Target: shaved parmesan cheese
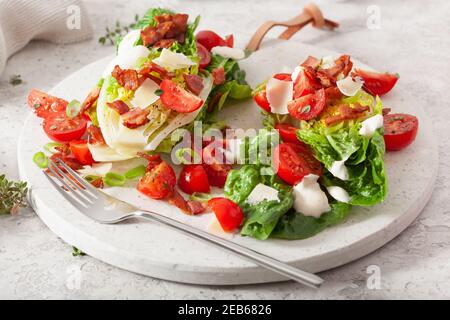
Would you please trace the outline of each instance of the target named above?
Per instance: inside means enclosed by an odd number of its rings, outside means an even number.
[[[253,190],[250,194],[247,199],[247,203],[253,205],[258,204],[265,200],[270,201],[280,201],[278,195],[279,194],[278,190],[260,183]]]
[[[174,70],[186,68],[197,64],[188,58],[188,57],[181,53],[176,53],[164,48],[161,53],[160,57],[157,58],[153,60],[154,63],[169,70]]]
[[[117,153],[115,150],[107,146],[101,145],[93,145],[89,144],[88,147],[92,155],[94,160],[98,162],[114,162],[128,160],[134,158],[134,156],[130,155],[125,155]]]
[[[132,107],[138,107],[144,109],[151,105],[160,99],[160,97],[154,93],[160,88],[157,83],[150,79],[146,79],[142,85],[136,90],[134,97],[131,101]]]
[[[378,114],[368,119],[367,119],[361,123],[361,128],[359,132],[361,136],[369,137],[369,138],[373,136],[376,130],[383,127],[384,125],[383,116]]]
[[[330,195],[336,200],[345,203],[349,203],[350,201],[350,197],[347,191],[344,189],[340,187],[336,186],[329,186],[331,187],[327,187],[327,190]]]
[[[363,84],[361,81],[354,81],[351,76],[349,76],[345,78],[336,82],[338,88],[343,95],[351,97],[353,96],[362,88]]]
[[[294,82],[296,82],[297,79],[300,74],[304,69],[302,66],[297,66],[292,73],[291,77]]]
[[[227,46],[217,46],[213,48],[212,47],[211,53],[222,56],[222,57],[226,58],[230,58],[236,60],[240,60],[245,58],[245,54],[244,50],[237,48],[231,48]]]
[[[177,129],[186,125],[194,121],[203,108],[204,104],[202,107],[195,111],[190,113],[181,113],[176,116],[172,121],[148,143],[145,148],[146,151],[154,151],[164,139],[168,137],[171,133]],[[202,91],[199,96],[203,101],[206,101],[212,89],[213,82],[211,77],[209,77],[204,79],[204,87]]]
[[[281,114],[289,114],[288,108],[288,104],[293,98],[293,81],[283,81],[272,77],[272,78],[268,80],[267,84],[266,89],[267,98],[270,104],[272,113]]]
[[[322,58],[321,61],[320,67],[323,69],[328,69],[334,67],[336,65],[335,62],[335,61],[332,56],[326,56]]]
[[[115,58],[113,60],[108,66],[105,70],[103,76],[105,78],[111,75],[116,65],[119,65],[123,69],[136,69],[136,65],[139,59],[148,57],[151,51],[146,47],[141,45],[139,46],[135,46],[129,49],[125,52],[119,55]]]
[[[310,174],[312,175],[305,176],[302,181],[293,188],[295,200],[294,201],[294,209],[298,212],[302,213],[306,216],[311,216],[317,218],[319,218],[322,214],[330,211],[331,207],[329,206],[328,199],[325,193],[322,191],[318,182],[319,176]]]
[[[345,162],[349,159],[347,158],[344,159],[340,161],[336,161],[332,164],[331,168],[328,169],[333,175],[334,176],[344,181],[348,180],[349,179],[349,175],[347,167],[345,166]]]
[[[112,164],[111,162],[108,162],[104,163],[95,163],[91,166],[84,166],[84,168],[80,170],[79,171],[79,172],[83,177],[91,175],[94,176],[102,177],[106,176],[106,174],[110,172],[112,168]]]
[[[131,30],[122,40],[118,48],[118,55],[123,55],[127,54],[128,51],[132,49],[140,38],[141,34],[140,30]]]

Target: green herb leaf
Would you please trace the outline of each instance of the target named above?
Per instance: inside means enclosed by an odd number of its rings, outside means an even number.
[[[165,92],[161,89],[159,89],[155,91],[155,95],[160,96]]]
[[[72,250],[72,256],[75,257],[85,256],[86,254],[79,249],[75,247],[73,247]]]
[[[19,85],[23,83],[23,80],[21,79],[21,75],[14,75],[10,77],[10,84],[14,86],[15,86]]]
[[[27,206],[26,197],[28,190],[26,182],[21,182],[9,181],[4,175],[0,175],[0,214],[13,214],[17,213],[20,208]]]

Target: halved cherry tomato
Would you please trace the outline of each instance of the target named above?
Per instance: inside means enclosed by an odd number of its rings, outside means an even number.
[[[197,52],[200,58],[199,66],[203,69],[207,67],[211,62],[211,53],[201,44],[197,42],[196,44],[197,46]]]
[[[49,114],[43,123],[44,130],[48,137],[54,141],[59,142],[68,142],[74,140],[79,140],[83,136],[86,131],[87,127],[87,121],[83,118],[79,116],[72,118],[68,118],[65,112],[59,112],[61,113]]]
[[[281,81],[292,81],[292,79],[291,74],[287,73],[278,73],[280,74],[276,74],[272,77],[275,78]]]
[[[305,144],[298,139],[296,133],[298,129],[298,128],[292,126],[288,124],[280,123],[275,125],[275,128],[278,132],[283,142],[294,143],[294,144],[305,145]]]
[[[321,114],[325,107],[326,103],[326,95],[324,89],[321,89],[312,94],[307,95],[289,102],[288,106],[288,110],[291,116],[299,120],[304,120],[306,121],[311,120],[317,117]]]
[[[49,115],[66,111],[68,103],[66,100],[55,97],[47,94],[38,90],[34,89],[30,93],[28,97],[28,104],[34,111],[38,117],[45,118]]]
[[[176,183],[176,176],[174,171],[172,167],[163,161],[153,168],[144,175],[140,180],[137,187],[138,191],[153,199],[159,200],[167,198],[171,194],[173,193]]]
[[[161,89],[163,92],[160,98],[163,105],[169,109],[182,113],[189,113],[198,110],[203,104],[203,100],[179,86],[172,81],[167,79],[165,79],[161,84]]]
[[[207,174],[210,185],[216,187],[223,188],[226,182],[229,172],[233,169],[232,165],[224,163],[225,161],[224,157],[220,155],[216,155],[216,150],[219,148],[226,148],[226,141],[210,143],[203,149],[202,156],[204,162],[203,166]]]
[[[228,47],[233,48],[234,46],[234,35],[232,34],[230,35],[228,35],[225,39],[226,43]]]
[[[403,149],[412,144],[415,139],[417,135],[419,123],[417,118],[414,116],[406,114],[389,114],[384,116],[384,138],[387,150],[392,151],[398,151]]]
[[[311,68],[306,68],[300,72],[299,76],[295,79],[294,90],[294,99],[297,99],[303,96],[314,93],[322,87],[320,83],[315,76],[315,71]]]
[[[88,142],[85,140],[75,140],[69,142],[71,152],[76,159],[83,165],[90,166],[95,162],[90,151],[88,147]]]
[[[220,224],[225,232],[231,232],[239,228],[242,224],[244,219],[244,215],[242,209],[236,204],[232,201],[228,199],[224,198],[214,198],[208,202],[208,206],[211,208]]]
[[[267,98],[266,91],[267,90],[263,90],[259,92],[253,97],[253,98],[256,103],[257,103],[259,107],[265,111],[270,113],[271,111],[270,103],[269,102]]]
[[[282,180],[291,185],[295,185],[302,181],[304,177],[310,174],[314,174],[320,176],[322,175],[322,164],[316,159],[315,159],[309,148],[299,145],[291,143],[282,143],[274,149],[273,160],[277,174]]]
[[[202,165],[187,165],[183,167],[179,177],[178,185],[182,191],[188,194],[192,194],[196,192],[203,193],[210,193],[210,185],[208,179],[207,173]]]
[[[368,92],[373,95],[377,95],[381,96],[391,91],[399,79],[398,75],[391,74],[387,73],[378,73],[365,70],[357,69],[352,73],[353,77],[361,77],[364,82],[364,89]]]
[[[199,31],[196,36],[196,38],[197,42],[204,46],[208,51],[211,51],[211,49],[217,46],[228,46],[231,42],[231,40],[228,40],[228,41],[224,39],[216,33],[210,30],[202,30],[204,31]]]

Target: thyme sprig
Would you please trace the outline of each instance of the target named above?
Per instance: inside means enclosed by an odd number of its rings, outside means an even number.
[[[115,44],[117,39],[122,37],[126,35],[130,30],[135,28],[136,27],[136,23],[140,20],[140,18],[138,14],[136,14],[133,23],[126,25],[122,25],[121,21],[117,21],[114,27],[106,27],[106,34],[98,39],[98,42],[103,45],[113,45]]]
[[[9,181],[4,175],[0,175],[0,214],[13,214],[17,213],[20,208],[27,206],[26,196],[28,191],[27,184],[26,182],[21,182]]]

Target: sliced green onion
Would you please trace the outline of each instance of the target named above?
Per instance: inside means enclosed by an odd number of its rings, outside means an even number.
[[[50,153],[53,154],[58,152],[59,151],[55,149],[58,147],[62,147],[62,144],[54,142],[50,142],[52,143],[47,143],[44,147],[45,150]]]
[[[33,157],[33,161],[39,168],[44,169],[48,167],[48,159],[46,155],[42,152],[37,152]]]
[[[107,173],[104,179],[105,184],[111,187],[119,187],[124,186],[127,180],[123,175],[111,172]]]
[[[142,165],[141,165],[130,170],[125,173],[125,178],[129,180],[134,180],[143,176],[145,176],[144,175],[146,171],[146,166]]]
[[[79,113],[81,109],[81,103],[77,100],[73,100],[67,105],[66,112],[67,117],[71,119],[76,117]]]
[[[203,193],[194,193],[188,198],[193,201],[203,202],[207,202],[213,198],[214,197],[209,194]]]
[[[200,155],[190,148],[181,148],[183,149],[179,149],[175,152],[175,156],[179,163],[182,164],[186,165],[196,163],[200,163],[201,159]],[[186,155],[188,155],[188,158],[186,158]]]

